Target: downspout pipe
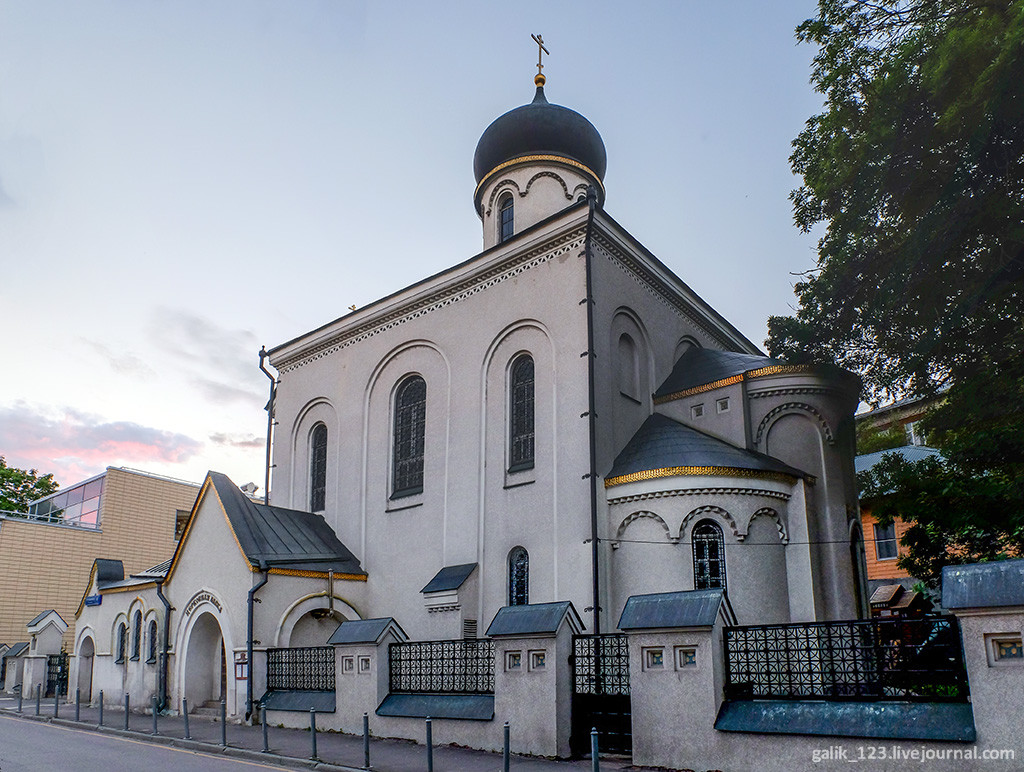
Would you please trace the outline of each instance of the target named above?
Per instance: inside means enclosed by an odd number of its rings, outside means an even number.
[[[170,635],[171,612],[172,608],[170,603],[164,595],[162,589],[166,577],[156,582],[156,592],[157,596],[164,606],[165,614],[163,629],[161,659],[158,672],[158,690],[159,710],[166,710],[168,706],[168,662]]]
[[[590,482],[592,588],[592,605],[593,634],[601,634],[599,560],[600,556],[598,537],[598,478],[596,466],[596,422],[595,361],[596,357],[594,335],[594,308],[592,266],[592,234],[595,210],[597,203],[597,193],[594,187],[590,186],[587,193],[588,211],[584,251],[585,261],[587,329],[588,403],[589,452],[590,463],[588,475]]]
[[[270,394],[267,406],[268,417],[266,447],[264,497],[264,504],[269,504],[269,495],[271,480],[272,441],[274,417],[274,405],[276,393],[277,378],[265,367],[265,360],[270,356],[263,345],[259,353],[259,368],[270,380]]]
[[[266,561],[260,561],[260,569],[263,573],[262,579],[250,588],[247,599],[247,638],[246,642],[247,650],[246,707],[245,720],[249,721],[253,712],[253,640],[254,618],[254,604],[261,601],[255,597],[256,592],[264,586],[269,579]]]

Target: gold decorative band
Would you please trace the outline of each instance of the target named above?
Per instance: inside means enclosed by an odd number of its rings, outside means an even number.
[[[329,574],[325,571],[316,571],[280,568],[270,568],[268,574],[291,576],[310,578],[328,578]],[[334,578],[340,580],[367,581],[367,575],[363,574],[359,575],[342,573],[335,573]],[[251,565],[252,572],[257,572],[261,569]]]
[[[775,480],[783,482],[791,482],[795,480],[794,476],[784,473],[765,470],[755,470],[730,467],[712,467],[684,466],[647,470],[605,479],[605,488],[628,483],[674,476],[726,476],[746,478]]]
[[[803,365],[773,365],[747,371],[741,374],[682,390],[656,398],[653,403],[659,404],[702,393],[751,379],[781,374],[813,373],[813,366]]]
[[[521,156],[500,164],[484,175],[474,192],[474,201],[484,185],[497,173],[512,166],[527,163],[551,161],[579,169],[591,176],[597,183],[603,193],[605,189],[602,182],[593,170],[581,163],[567,157],[556,155],[547,155],[542,154],[538,155]]]

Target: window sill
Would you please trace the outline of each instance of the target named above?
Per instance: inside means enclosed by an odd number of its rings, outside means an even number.
[[[422,490],[411,493],[404,493],[398,496],[393,496],[386,501],[385,512],[397,512],[422,506],[424,502]]]
[[[149,658],[145,661],[147,665],[151,665],[156,664],[157,660],[156,658]]]
[[[505,472],[504,489],[516,488],[534,483],[536,478],[534,465],[531,463],[529,467],[511,468]]]

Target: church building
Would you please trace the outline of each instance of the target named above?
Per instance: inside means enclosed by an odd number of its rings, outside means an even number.
[[[628,598],[640,594],[722,588],[735,624],[851,619],[865,614],[863,557],[853,460],[858,378],[835,368],[793,365],[769,358],[615,220],[605,208],[606,149],[598,130],[581,114],[548,101],[543,74],[536,75],[533,100],[498,117],[483,133],[475,150],[473,203],[482,227],[482,252],[268,351],[278,375],[270,406],[273,418],[271,501],[256,503],[216,472],[207,477],[171,564],[127,579],[109,554],[96,570],[79,614],[75,647],[91,637],[94,691],[105,680],[114,694],[133,678],[175,705],[225,697],[232,715],[248,714],[266,686],[260,653],[275,647],[324,646],[341,621],[391,618],[395,637],[426,641],[482,636],[502,607],[570,601],[588,632],[614,632]]]

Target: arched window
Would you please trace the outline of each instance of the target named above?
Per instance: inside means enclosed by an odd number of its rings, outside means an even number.
[[[509,435],[510,439],[509,456],[509,471],[519,471],[534,467],[535,439],[534,424],[535,385],[534,362],[531,356],[524,355],[517,358],[513,364],[510,375],[510,384]]]
[[[499,243],[507,240],[514,235],[514,205],[512,193],[505,193],[499,201]]]
[[[638,399],[639,366],[635,341],[627,334],[622,334],[619,339],[617,356],[618,360],[618,386],[620,393],[633,399]]]
[[[394,428],[392,498],[412,495],[422,492],[423,486],[426,385],[422,377],[415,375],[405,379],[396,391],[395,403]]]
[[[325,508],[328,431],[324,424],[320,423],[314,427],[311,435],[310,458],[310,508],[312,512],[322,512]]]
[[[509,578],[508,585],[509,589],[508,598],[508,605],[512,606],[528,604],[529,566],[529,557],[527,551],[521,547],[515,547],[510,551],[508,561]]]
[[[694,568],[694,589],[726,588],[726,570],[723,532],[717,524],[709,520],[704,520],[695,525],[692,532],[692,541]]]
[[[141,611],[136,610],[133,617],[132,630],[132,647],[131,660],[135,661],[139,660],[141,651],[142,619]]]
[[[151,620],[148,627],[148,652],[147,663],[156,663],[158,646],[157,641],[158,628],[156,620]]]
[[[117,656],[115,662],[120,663],[125,662],[127,651],[127,626],[123,623],[119,623],[117,630]]]

